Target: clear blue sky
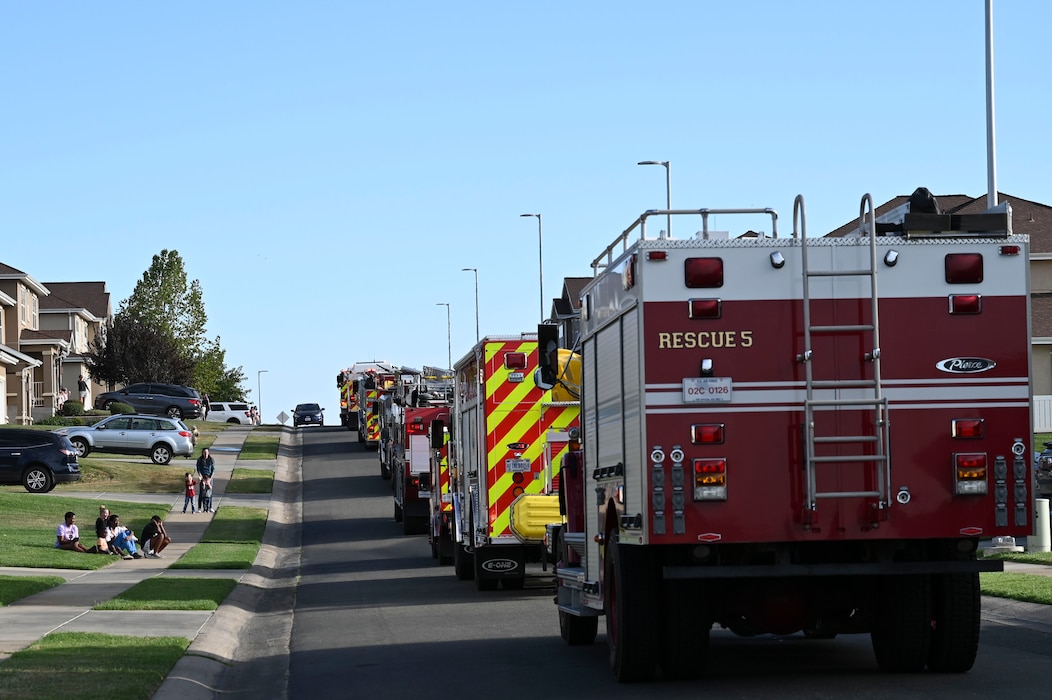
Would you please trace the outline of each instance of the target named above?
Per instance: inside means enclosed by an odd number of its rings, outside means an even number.
[[[481,334],[530,332],[540,319],[537,224],[520,213],[542,213],[545,313],[566,276],[589,276],[589,263],[644,210],[665,207],[664,169],[636,166],[638,160],[670,160],[673,207],[775,207],[783,235],[791,231],[793,196],[806,195],[809,234],[823,234],[857,216],[861,194],[871,192],[877,204],[924,185],[939,194],[983,195],[987,190],[983,0],[888,0],[884,2],[542,2],[361,2],[5,3],[0,10],[0,230],[0,261],[47,281],[105,280],[116,309],[161,249],[177,249],[204,290],[209,337],[220,336],[230,365],[243,367],[254,401],[261,369],[264,420],[300,402],[319,401],[337,421],[336,373],[357,360],[380,359],[407,366],[446,365],[448,302],[454,362],[475,340],[474,275],[460,268],[477,267]],[[1002,1],[994,5],[998,189],[1052,205],[1050,93],[1052,2]]]

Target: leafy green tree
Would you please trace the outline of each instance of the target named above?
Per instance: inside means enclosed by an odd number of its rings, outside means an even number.
[[[247,399],[250,392],[243,387],[246,380],[242,366],[238,367],[225,369],[223,374],[217,382],[214,393],[210,393],[210,397],[215,397],[215,400],[222,401],[242,400]]]
[[[205,328],[207,321],[201,286],[198,280],[188,281],[183,260],[177,251],[165,249],[153,257],[150,267],[136,285],[131,295],[121,303],[118,313],[126,315],[131,319],[155,328],[172,339],[187,357],[197,358],[205,351]]]
[[[234,369],[226,367],[225,354],[218,335],[214,340],[206,340],[205,329],[207,321],[201,285],[198,280],[188,281],[183,260],[177,251],[165,249],[153,257],[150,267],[136,285],[131,295],[121,303],[106,342],[93,342],[88,354],[89,373],[95,380],[114,385],[125,385],[137,382],[152,381],[192,386],[216,400],[233,400],[245,397],[245,378],[241,367]]]
[[[109,384],[128,384],[151,381],[186,385],[192,380],[195,362],[163,330],[122,314],[117,314],[104,342],[95,339],[89,347],[86,359],[90,375],[93,379]]]

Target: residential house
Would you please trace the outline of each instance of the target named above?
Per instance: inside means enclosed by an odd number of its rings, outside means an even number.
[[[89,382],[89,400],[107,388],[90,380],[86,358],[91,343],[97,339],[104,341],[112,320],[112,309],[105,282],[48,282],[44,285],[51,291],[50,295],[40,300],[40,332],[68,343],[68,352],[61,360],[59,375],[59,386],[68,389],[72,398],[77,399],[77,382],[79,376],[84,376]]]
[[[559,325],[560,347],[574,349],[579,340],[580,330],[581,290],[594,278],[590,277],[569,277],[564,278],[561,296],[553,299],[550,320]]]
[[[61,343],[40,343],[27,347],[23,341],[39,341],[39,299],[49,293],[46,287],[25,272],[1,263],[0,264],[0,338],[4,346],[0,348],[0,361],[3,367],[3,387],[5,399],[0,417],[3,423],[29,424],[34,420],[33,411],[34,404],[43,400],[42,393],[45,385],[53,392],[58,378],[56,356],[61,350]]]
[[[66,387],[73,398],[77,398],[77,379],[79,375],[88,376],[86,356],[91,340],[104,335],[111,319],[109,295],[103,282],[66,282],[43,284],[22,270],[0,263],[0,369],[0,390],[6,398],[0,409],[0,423],[29,424],[56,414],[59,405],[61,388]],[[89,381],[90,396],[106,389]]]

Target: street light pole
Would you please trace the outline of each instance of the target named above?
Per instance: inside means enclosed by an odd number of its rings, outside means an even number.
[[[447,353],[447,361],[449,366],[448,369],[452,372],[451,345],[451,328],[450,305],[449,303],[436,303],[436,305],[445,306],[447,310],[447,346],[448,344]]]
[[[649,160],[637,162],[637,165],[660,165],[664,167],[666,171],[666,209],[671,211],[671,174],[670,161],[664,161]],[[666,236],[671,238],[671,214],[667,214],[667,223]]]
[[[470,271],[474,272],[475,284],[475,309],[476,331],[476,343],[480,341],[479,322],[478,288],[478,272],[477,268],[462,268],[462,271]]]
[[[262,423],[262,417],[263,413],[262,410],[261,387],[261,374],[270,371],[268,370],[259,370],[257,373],[257,410],[259,414],[260,418],[260,423]]]
[[[542,232],[542,216],[540,213],[532,214],[520,214],[520,217],[536,217],[538,222],[538,241],[539,263],[540,297],[540,321],[543,323],[545,317],[544,308],[543,275]]]

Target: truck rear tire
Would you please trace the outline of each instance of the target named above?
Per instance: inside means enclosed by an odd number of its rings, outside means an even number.
[[[872,622],[871,640],[878,667],[885,672],[916,672],[922,670],[928,662],[932,622],[930,585],[928,575],[900,575],[883,577],[875,594],[875,606]]]
[[[452,541],[451,536],[447,531],[442,531],[438,536],[438,561],[439,565],[449,565],[454,563],[454,548],[458,546]]]
[[[658,649],[656,629],[658,589],[656,572],[651,563],[651,552],[646,548],[619,545],[615,535],[608,537],[605,566],[605,602],[610,665],[617,682],[634,682],[652,680],[658,660]]]
[[[467,552],[465,546],[460,543],[454,542],[454,571],[458,580],[470,580],[474,577],[473,555]]]
[[[500,579],[488,576],[486,571],[482,567],[483,560],[476,551],[476,556],[472,557],[474,561],[473,574],[477,590],[482,591],[492,591],[497,590]]]
[[[584,617],[571,614],[560,610],[559,615],[560,634],[563,640],[570,646],[585,646],[594,643],[598,629],[598,616],[592,616]]]
[[[663,580],[661,644],[660,663],[663,675],[668,680],[682,680],[698,678],[704,674],[712,622],[705,602],[707,598],[704,585],[701,581]]]
[[[929,671],[940,673],[963,673],[971,669],[977,655],[980,631],[980,616],[981,608],[979,574],[974,573],[932,575],[932,633],[927,663]]]

